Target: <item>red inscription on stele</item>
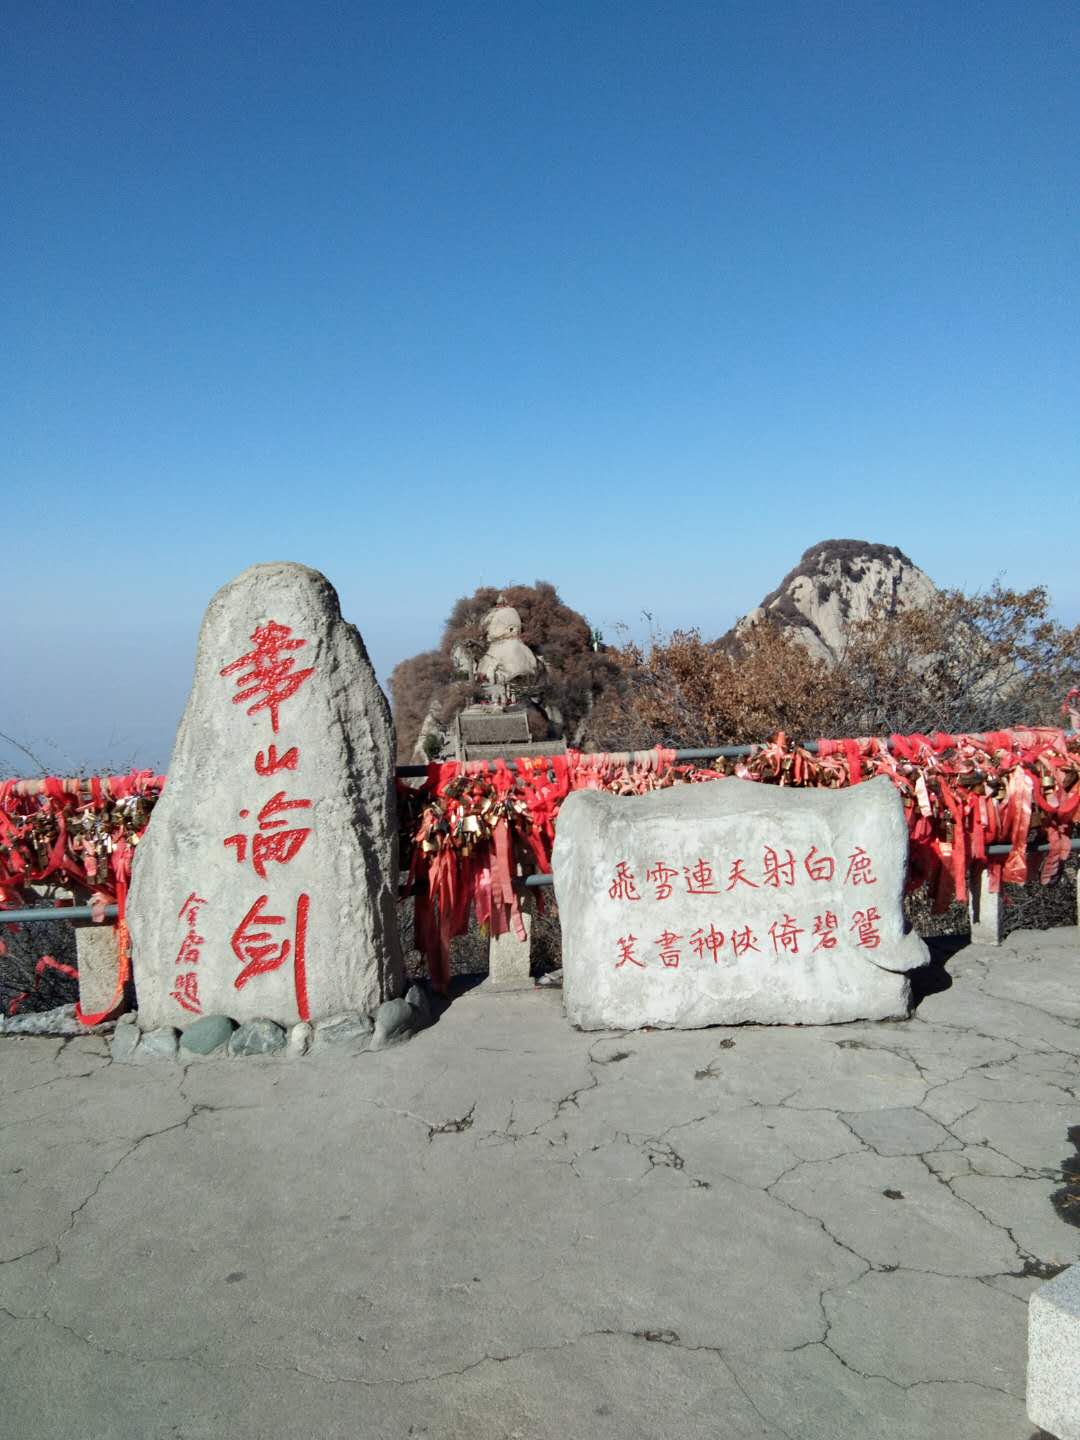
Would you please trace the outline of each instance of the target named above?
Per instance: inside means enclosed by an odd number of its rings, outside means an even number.
[[[258,895],[231,935],[230,945],[241,967],[233,983],[240,991],[258,976],[279,970],[292,957],[297,1010],[302,1021],[310,1019],[306,972],[306,945],[311,901],[307,892],[298,895],[291,934],[284,931],[286,915],[274,913],[269,894]],[[237,692],[232,696],[233,704],[247,704],[247,715],[269,711],[272,732],[278,734],[281,708],[315,672],[315,666],[297,668],[296,654],[308,641],[293,635],[292,628],[271,619],[256,627],[250,637],[253,648],[219,670],[222,677],[233,677]],[[238,865],[249,859],[255,875],[265,883],[268,865],[286,866],[298,855],[312,832],[312,826],[291,824],[293,812],[311,810],[310,798],[290,798],[282,788],[264,802],[258,812],[258,829],[251,833],[241,831],[224,838],[223,845],[234,849]],[[301,749],[295,744],[279,755],[276,743],[256,753],[253,764],[257,776],[266,777],[298,769]],[[251,811],[242,808],[239,818],[246,819]]]
[[[759,882],[750,878],[744,858],[716,855],[710,859],[699,855],[693,863],[679,867],[660,858],[644,868],[645,881],[655,887],[652,899],[677,904],[676,895],[692,897],[740,894],[739,885],[758,890]],[[733,927],[727,936],[710,921],[690,931],[687,938],[667,927],[654,941],[657,958],[666,970],[680,969],[685,942],[698,961],[710,959],[718,964],[727,939],[734,957],[728,964],[751,952],[761,953],[758,937],[747,925]],[[810,957],[820,951],[836,951],[845,933],[837,913],[828,909],[803,922],[784,908],[768,928],[774,957]],[[777,890],[793,888],[803,877],[816,884],[840,879],[837,859],[812,845],[799,862],[791,848],[765,845],[762,856],[761,885]],[[847,933],[849,945],[875,950],[881,943],[881,912],[874,905],[856,911]],[[842,882],[848,886],[873,885],[878,881],[871,856],[857,844],[847,860]],[[642,899],[629,860],[619,860],[607,892],[611,900],[636,902]],[[649,968],[649,963],[640,955],[637,936],[630,934],[618,938],[615,968],[627,971]],[[718,885],[717,870],[728,877],[722,891]],[[681,869],[685,884],[675,887]]]
[[[198,912],[208,902],[193,891],[183,903],[177,917],[185,922],[187,927],[174,963],[178,966],[196,966],[201,958],[201,948],[205,938],[197,932]],[[181,1007],[197,1015],[203,1013],[199,996],[198,975],[194,968],[175,975],[171,996]]]
[[[279,707],[297,692],[302,684],[314,673],[314,667],[295,670],[295,656],[291,653],[307,645],[307,640],[292,637],[291,627],[272,621],[256,628],[251,637],[254,648],[224,667],[219,673],[224,677],[233,675],[239,692],[232,697],[236,705],[255,698],[246,712],[251,716],[264,709],[269,710],[273,733],[279,732]]]

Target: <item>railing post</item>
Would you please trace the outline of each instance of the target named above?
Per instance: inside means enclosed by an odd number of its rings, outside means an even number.
[[[533,901],[527,892],[519,896],[520,911],[525,930],[526,938],[523,942],[512,929],[499,936],[491,935],[489,942],[489,983],[495,985],[518,986],[529,980],[531,971],[531,950]]]
[[[989,886],[989,873],[986,866],[979,865],[972,871],[969,893],[969,907],[972,943],[979,943],[997,946],[1001,944],[1001,892],[991,893]]]
[[[83,1015],[97,1015],[111,1007],[116,994],[119,964],[117,928],[115,924],[78,921],[74,923],[79,981],[79,1000]]]

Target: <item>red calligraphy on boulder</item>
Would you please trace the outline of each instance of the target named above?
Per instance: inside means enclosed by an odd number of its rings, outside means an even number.
[[[701,857],[693,867],[684,867],[687,893],[691,895],[714,895],[719,893],[715,885],[713,867]]]
[[[850,929],[858,931],[858,946],[868,948],[877,948],[880,944],[880,936],[877,927],[880,922],[881,917],[877,907],[869,907],[864,911],[856,911]]]
[[[848,868],[845,877],[845,881],[853,885],[877,883],[877,877],[872,872],[872,860],[862,846],[856,846],[849,860]]]
[[[189,971],[175,977],[174,987],[170,994],[170,998],[174,999],[182,1008],[196,1015],[202,1015],[202,1008],[199,996],[198,979],[197,971]]]
[[[305,639],[292,637],[291,627],[271,620],[255,629],[251,636],[254,648],[221,669],[221,677],[234,676],[238,692],[232,697],[234,705],[255,699],[246,712],[251,716],[262,710],[269,710],[273,733],[279,732],[279,707],[297,692],[302,684],[314,673],[314,667],[295,669],[295,656],[291,653],[308,644]]]
[[[822,915],[815,916],[813,934],[817,939],[817,943],[814,947],[814,951],[822,949],[830,950],[837,947],[837,938],[838,918],[834,912],[827,911]]]
[[[205,942],[197,928],[200,909],[208,903],[193,890],[181,906],[177,918],[185,922],[186,930],[175,960],[176,966],[196,966],[201,958],[201,947]],[[198,1015],[202,1013],[197,972],[193,968],[175,977],[173,990],[169,994],[181,1007],[191,1013]]]
[[[683,937],[666,929],[660,938],[655,941],[662,964],[666,968],[678,968],[680,961],[680,953],[676,943]]]
[[[296,745],[291,747],[279,758],[276,746],[272,743],[266,752],[260,750],[255,757],[254,767],[259,776],[269,776],[281,770],[296,770],[299,760],[299,749]]]
[[[730,892],[738,882],[752,888],[758,888],[757,884],[748,878],[745,872],[745,860],[737,858],[731,864],[726,890]]]
[[[788,952],[794,954],[798,954],[798,937],[803,933],[803,929],[797,925],[795,918],[785,913],[782,921],[774,921],[770,928],[775,953]]]
[[[260,830],[251,837],[251,863],[259,879],[266,879],[266,863],[288,864],[301,849],[311,831],[311,827],[284,828],[288,822],[280,812],[311,807],[310,799],[288,800],[285,791],[278,791],[261,808],[258,817]],[[238,864],[247,858],[249,837],[241,832],[225,838],[222,844],[234,847]],[[249,812],[245,810],[240,812],[241,818],[246,818]]]
[[[636,886],[635,876],[630,872],[628,862],[621,861],[617,863],[615,876],[608,892],[611,899],[623,899],[636,901],[641,898]]]
[[[661,901],[670,898],[673,892],[673,886],[671,882],[677,877],[677,870],[658,861],[652,869],[646,871],[646,882],[655,884],[656,890],[655,899]]]
[[[265,927],[277,927],[286,924],[284,916],[266,913],[263,909],[269,898],[265,893],[257,898],[233,933],[230,946],[243,967],[233,982],[238,992],[257,976],[275,971],[282,967],[292,952],[298,1012],[302,1021],[310,1019],[306,982],[306,941],[309,912],[309,895],[301,894],[297,901],[294,932],[291,938]]]
[[[734,954],[736,958],[751,951],[759,952],[759,947],[756,942],[758,937],[753,933],[748,925],[741,931],[736,930],[731,933],[731,941]]]
[[[614,968],[621,968],[628,963],[632,964],[640,968],[646,968],[645,964],[634,955],[633,950],[637,942],[637,937],[631,934],[625,937],[618,937],[618,943],[620,956]]]
[[[765,885],[779,888],[781,884],[791,887],[795,883],[793,851],[786,849],[787,860],[782,860],[774,847],[766,846],[763,853],[763,880]]]
[[[816,881],[831,881],[835,874],[835,858],[828,855],[819,855],[816,845],[811,847],[804,860],[805,868],[810,879]]]
[[[714,963],[719,963],[719,953],[724,944],[725,938],[724,933],[716,929],[715,925],[711,924],[707,930],[700,928],[693,932],[690,937],[691,944],[698,958],[702,958],[707,950],[712,956]]]

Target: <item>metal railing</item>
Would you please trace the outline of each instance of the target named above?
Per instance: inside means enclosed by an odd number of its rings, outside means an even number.
[[[0,911],[0,924],[32,924],[53,921],[86,922],[93,920],[95,913],[89,905],[62,905],[38,906]],[[760,744],[691,747],[673,751],[674,763],[687,763],[718,758],[732,759],[751,756],[762,748]],[[514,888],[523,891],[552,887],[553,880],[550,874],[534,874],[514,881]],[[403,778],[425,778],[429,768],[427,764],[405,764],[396,766],[396,776]],[[629,752],[598,752],[598,757],[626,756],[627,761],[646,760],[656,753],[655,749]],[[114,903],[96,912],[106,920],[115,920],[119,911]],[[1011,854],[1012,847],[1007,844],[993,844],[987,847],[987,854]],[[819,751],[818,741],[807,741],[794,747],[813,754]],[[488,757],[474,764],[494,764],[500,758],[512,765],[516,757],[509,754],[504,757]],[[1050,846],[1043,844],[1029,848],[1029,853],[1047,853]],[[1070,849],[1074,852],[1080,851],[1080,837],[1071,841]],[[42,782],[28,781],[19,785],[39,787]],[[878,742],[891,749],[891,741],[885,737]],[[1078,732],[1068,731],[1065,738],[1075,738]],[[89,783],[79,780],[80,787],[89,790]],[[978,735],[968,737],[977,740],[984,737]]]
[[[45,905],[20,909],[0,910],[0,924],[28,924],[52,922],[87,922],[93,920],[94,912],[89,905],[61,905],[51,906]],[[550,888],[553,884],[553,876],[538,873],[514,880],[514,888],[526,892],[533,889]],[[1013,851],[1009,844],[991,844],[985,848],[988,854],[1008,855]],[[104,920],[116,920],[119,909],[114,903],[103,907],[99,912]],[[1043,844],[1029,847],[1028,854],[1048,853],[1049,845]],[[1070,841],[1070,848],[1074,853],[1080,850],[1080,837]]]

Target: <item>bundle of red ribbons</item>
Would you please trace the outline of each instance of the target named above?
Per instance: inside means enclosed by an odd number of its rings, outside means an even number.
[[[80,779],[7,780],[0,782],[0,908],[32,901],[28,887],[45,883],[88,894],[91,907],[101,915],[107,903],[117,904],[118,981],[110,1006],[93,1016],[75,1010],[83,1024],[96,1025],[113,1014],[121,1002],[130,971],[130,950],[124,914],[135,850],[165,779],[147,772]],[[70,970],[43,956],[54,968]]]
[[[674,751],[555,755],[494,762],[432,764],[421,787],[398,785],[407,817],[402,839],[410,846],[410,883],[416,897],[415,934],[437,986],[448,983],[450,941],[467,930],[471,914],[494,934],[524,931],[515,879],[530,872],[548,873],[558,811],[569,792],[590,788],[627,796],[682,783],[704,783],[732,776],[762,783],[808,787],[842,787],[885,774],[902,794],[910,835],[909,888],[929,885],[937,909],[966,898],[972,872],[984,866],[991,889],[1028,880],[1032,840],[1048,845],[1039,870],[1043,884],[1055,878],[1068,852],[1080,802],[1080,737],[1044,728],[1007,730],[984,735],[915,735],[819,741],[815,751],[790,743],[782,733],[744,758],[697,765],[676,762]],[[82,1021],[97,1024],[119,1005],[130,970],[125,904],[135,850],[165,779],[148,771],[121,776],[0,782],[0,908],[30,902],[29,885],[49,882],[89,895],[92,906],[118,905],[119,983],[111,1008]],[[1008,844],[1008,855],[989,855],[989,845]]]
[[[1080,798],[1080,738],[1052,728],[1008,730],[982,735],[917,735],[819,741],[815,751],[792,744],[781,734],[746,757],[705,766],[676,763],[674,750],[592,755],[578,752],[506,761],[432,764],[422,789],[409,791],[420,810],[414,832],[410,877],[416,897],[415,935],[436,985],[444,988],[449,978],[449,941],[467,930],[471,913],[496,936],[511,930],[524,934],[514,877],[530,871],[549,872],[556,818],[563,799],[574,790],[590,788],[631,795],[682,783],[708,782],[731,776],[756,782],[803,787],[843,787],[885,774],[902,794],[910,837],[909,889],[928,884],[937,910],[966,897],[973,869],[984,866],[993,892],[1004,881],[1021,885],[1029,878],[1029,842],[1036,838],[1049,845],[1039,871],[1043,884],[1054,879],[1067,855]],[[988,846],[1008,843],[1009,854],[989,855]]]

